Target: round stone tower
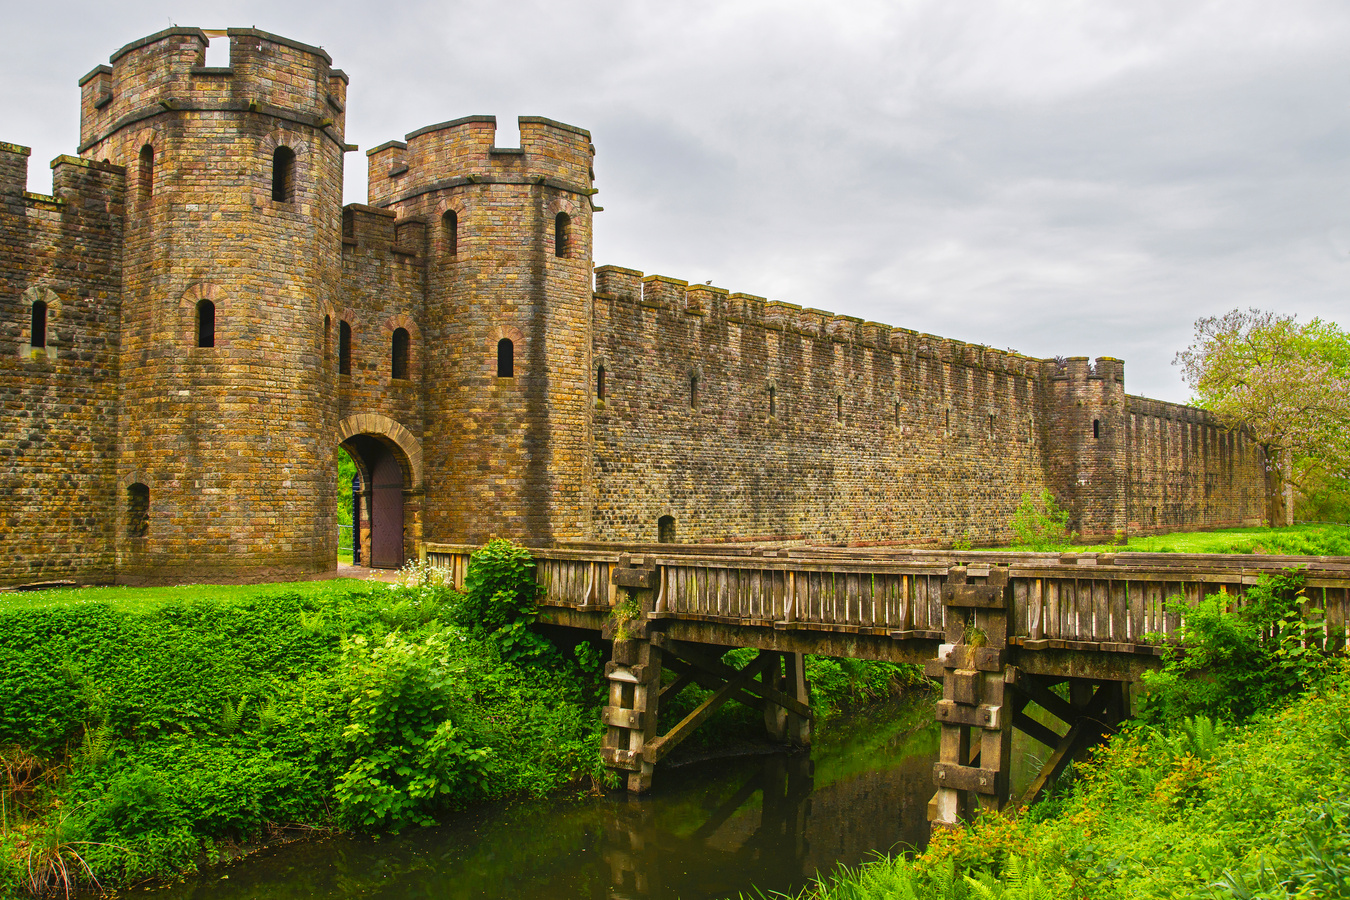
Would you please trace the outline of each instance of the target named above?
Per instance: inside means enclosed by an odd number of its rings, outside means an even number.
[[[339,276],[345,78],[323,50],[249,28],[211,33],[230,42],[229,67],[205,67],[206,31],[174,27],[125,46],[82,80],[81,155],[127,167],[120,370],[117,547],[118,580],[163,581],[185,577],[254,580],[331,570],[335,543],[335,367],[327,362],[335,342],[334,290]]]
[[[495,117],[473,116],[424,128],[369,151],[369,202],[407,220],[426,222],[428,256],[425,319],[425,534],[433,541],[479,542],[498,534],[533,543],[589,538],[592,472],[592,147],[588,131],[538,117],[519,118],[520,148],[495,147]]]

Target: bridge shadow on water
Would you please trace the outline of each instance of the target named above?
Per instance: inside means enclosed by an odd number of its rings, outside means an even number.
[[[639,798],[618,791],[594,799],[529,801],[474,810],[446,825],[379,839],[342,837],[275,848],[155,894],[178,898],[335,898],[376,897],[497,898],[703,900],[731,897],[754,886],[767,890],[794,890],[841,864],[855,865],[889,850],[924,845],[928,832],[926,805],[933,791],[931,771],[937,751],[937,726],[914,729],[915,716],[906,715],[877,722],[848,724],[807,753],[711,760],[672,767],[652,792]]]

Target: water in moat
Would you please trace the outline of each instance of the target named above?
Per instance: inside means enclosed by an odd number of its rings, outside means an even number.
[[[938,748],[938,727],[932,724],[932,698],[916,698],[912,703],[827,724],[809,754],[776,754],[701,761],[659,770],[653,791],[637,800],[618,792],[603,797],[546,799],[485,807],[461,814],[445,825],[379,838],[344,836],[275,847],[210,871],[198,878],[155,892],[155,896],[199,900],[386,897],[391,898],[661,898],[695,900],[732,897],[755,886],[766,891],[793,891],[842,864],[851,866],[893,849],[921,846],[927,841],[926,804],[933,792],[931,772]]]

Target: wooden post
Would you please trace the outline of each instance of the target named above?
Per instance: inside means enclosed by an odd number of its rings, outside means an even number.
[[[783,653],[786,669],[786,675],[783,693],[809,707],[809,688],[804,669],[804,654],[800,653]],[[807,747],[811,745],[811,717],[789,710],[786,719],[786,737],[794,746]]]
[[[928,674],[943,677],[943,699],[937,704],[937,718],[942,724],[939,761],[934,765],[933,776],[937,790],[929,806],[929,818],[934,825],[955,826],[974,798],[981,811],[998,811],[1008,800],[1011,763],[1012,693],[1010,670],[1006,667],[1009,581],[1007,568],[952,567],[942,593],[946,616],[946,643],[939,649],[939,657],[928,665]],[[968,581],[971,576],[984,578],[980,584]]]
[[[636,619],[610,620],[601,633],[614,641],[612,658],[605,668],[610,687],[609,702],[601,714],[606,730],[602,746],[602,755],[608,767],[624,773],[628,791],[637,793],[649,790],[655,765],[644,753],[647,743],[657,735],[662,651],[649,640],[656,574],[654,565],[640,557],[635,558],[625,554],[612,572],[611,579],[638,607],[640,614]]]
[[[788,714],[786,709],[772,700],[766,698],[763,702],[763,709],[766,731],[771,740],[784,741],[788,739]],[[781,691],[784,690],[785,682],[783,675],[783,654],[764,650],[764,655],[770,657],[761,675],[761,681],[765,687]]]

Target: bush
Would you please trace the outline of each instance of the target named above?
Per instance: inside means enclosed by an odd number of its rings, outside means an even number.
[[[1323,674],[1328,661],[1315,642],[1322,629],[1322,621],[1302,615],[1304,575],[1292,569],[1278,576],[1264,576],[1248,590],[1246,605],[1232,609],[1233,597],[1225,593],[1205,597],[1196,608],[1188,608],[1179,597],[1169,601],[1169,608],[1185,616],[1179,645],[1168,650],[1161,672],[1145,673],[1140,718],[1153,723],[1176,721],[1199,714],[1235,723],[1297,694]]]
[[[1020,549],[1039,551],[1052,550],[1071,542],[1076,535],[1070,533],[1068,527],[1069,515],[1067,511],[1059,509],[1052,493],[1043,489],[1039,497],[1029,492],[1023,494],[1018,507],[1009,522],[1009,527],[1014,536],[1014,546]]]
[[[459,621],[467,627],[487,632],[497,631],[522,621],[529,621],[534,614],[538,587],[533,576],[533,561],[527,550],[504,539],[494,539],[471,555],[464,588],[465,594],[459,610]]]
[[[434,815],[450,797],[460,804],[483,794],[483,762],[490,751],[474,745],[455,726],[452,708],[463,707],[462,671],[453,669],[441,635],[433,634],[420,641],[410,641],[395,631],[371,648],[363,636],[356,636],[344,647],[342,687],[349,704],[349,719],[342,736],[352,762],[336,783],[340,820],[352,827],[398,830],[409,824],[434,825]]]

